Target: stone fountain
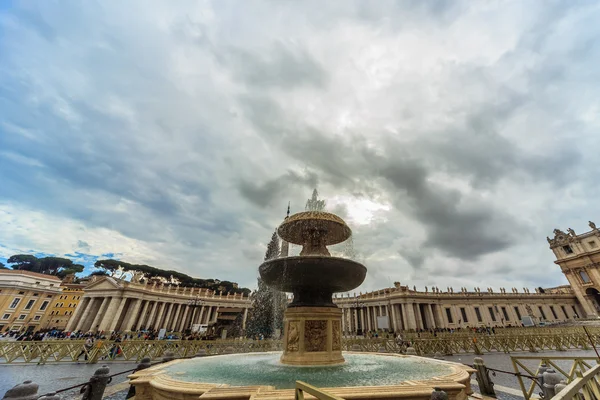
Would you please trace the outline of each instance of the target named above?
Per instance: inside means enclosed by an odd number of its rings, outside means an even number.
[[[235,400],[291,400],[295,399],[294,382],[300,380],[322,387],[331,395],[357,400],[386,399],[429,400],[434,387],[446,390],[449,400],[465,400],[470,392],[470,376],[474,370],[464,365],[402,354],[346,352],[346,361],[342,353],[341,322],[342,312],[332,301],[332,293],[349,291],[359,286],[365,279],[366,269],[363,265],[349,259],[331,256],[327,247],[347,240],[352,234],[350,229],[340,217],[323,210],[324,202],[316,199],[316,190],[305,211],[287,217],[278,228],[278,234],[285,241],[303,246],[299,256],[285,257],[268,260],[259,267],[260,275],[266,284],[277,290],[293,293],[293,300],[287,307],[284,317],[283,352],[265,352],[219,355],[176,360],[149,368],[129,376],[131,384],[136,388],[136,400],[196,399]],[[180,351],[187,346],[175,346]]]
[[[339,216],[323,211],[305,211],[293,215],[285,219],[278,229],[279,236],[287,242],[303,246],[299,256],[279,258],[267,261],[259,267],[260,275],[265,283],[276,290],[293,293],[293,300],[284,313],[284,343],[281,363],[293,365],[331,365],[343,363],[341,340],[341,325],[342,311],[332,301],[332,293],[349,291],[357,287],[364,281],[367,269],[361,264],[349,259],[331,256],[326,246],[345,242],[352,234],[351,230]]]

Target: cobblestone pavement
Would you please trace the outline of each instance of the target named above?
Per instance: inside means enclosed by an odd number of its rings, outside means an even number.
[[[102,364],[88,364],[83,363],[79,364],[16,365],[0,365],[0,399],[6,391],[18,384],[26,380],[31,380],[40,385],[38,393],[42,394],[86,382]],[[110,363],[108,365],[111,374],[126,371],[136,368],[136,364],[132,363]],[[111,385],[126,381],[127,374],[123,374],[113,378]],[[79,393],[79,389],[61,394],[62,399],[71,397]]]

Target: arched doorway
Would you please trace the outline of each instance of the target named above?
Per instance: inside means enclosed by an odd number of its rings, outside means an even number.
[[[600,313],[600,292],[595,288],[587,288],[585,294],[586,292],[586,296],[592,304],[597,312],[598,313]]]

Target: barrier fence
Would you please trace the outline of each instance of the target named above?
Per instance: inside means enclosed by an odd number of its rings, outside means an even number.
[[[145,357],[155,359],[162,356],[167,350],[173,352],[177,358],[192,356],[200,352],[210,355],[228,353],[239,353],[273,351],[280,351],[282,347],[281,340],[217,340],[213,341],[193,340],[145,340],[132,339],[119,342],[99,339],[92,348],[86,348],[83,340],[10,341],[0,341],[0,364],[13,363],[28,363],[85,362],[89,363],[121,361],[138,362]],[[507,353],[528,351],[533,352],[548,350],[590,349],[590,342],[600,346],[600,330],[590,330],[589,338],[582,329],[543,330],[534,328],[536,334],[524,333],[485,335],[481,334],[446,336],[426,338],[380,339],[346,338],[342,340],[343,350],[348,351],[405,353],[408,347],[413,347],[417,355],[427,356],[437,354],[445,355],[467,353],[483,354],[489,352],[502,352]]]

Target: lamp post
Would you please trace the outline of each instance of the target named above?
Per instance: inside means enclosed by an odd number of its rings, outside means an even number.
[[[187,304],[192,308],[192,317],[190,321],[190,331],[192,330],[194,322],[196,315],[196,309],[201,306],[205,304],[204,300],[200,299],[198,295],[194,298],[189,300]]]
[[[357,325],[354,331],[356,337],[358,333],[359,328],[359,324],[361,327],[361,333],[362,331],[362,322],[363,322],[359,314],[358,315],[359,310],[361,310],[366,307],[366,303],[360,302],[358,297],[355,297],[355,301],[351,303],[351,307],[350,308],[356,312],[357,318],[356,317]]]

